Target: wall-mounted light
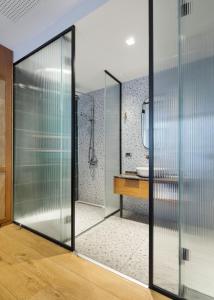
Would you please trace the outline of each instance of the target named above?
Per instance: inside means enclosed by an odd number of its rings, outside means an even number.
[[[129,46],[133,46],[135,43],[135,38],[134,37],[130,37],[126,40],[126,44]]]

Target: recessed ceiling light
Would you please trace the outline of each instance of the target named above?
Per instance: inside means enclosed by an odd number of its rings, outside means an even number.
[[[135,40],[134,37],[131,37],[126,40],[126,44],[129,46],[131,46],[135,44]]]

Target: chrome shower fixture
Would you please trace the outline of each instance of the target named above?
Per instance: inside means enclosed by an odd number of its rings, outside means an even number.
[[[93,96],[91,111],[91,116],[89,120],[91,124],[90,129],[90,138],[89,149],[88,158],[89,168],[97,166],[98,161],[96,156],[95,149],[95,132],[94,134],[95,128],[95,103],[94,98]]]

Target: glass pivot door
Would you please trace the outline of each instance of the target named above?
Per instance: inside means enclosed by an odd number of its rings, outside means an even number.
[[[178,1],[181,8],[179,17],[180,69],[180,180],[180,235],[181,253],[187,251],[188,255],[181,263],[180,272],[180,283],[184,298],[189,299],[214,299],[214,188],[214,20],[213,16],[214,8],[214,0],[192,0],[190,1]]]
[[[153,183],[153,227],[152,236],[153,252],[152,263],[153,273],[151,285],[155,288],[166,292],[166,294],[192,300],[214,299],[214,158],[214,16],[214,0],[153,0],[153,7],[150,6],[150,19],[153,15],[153,57],[154,67],[152,77],[154,86],[153,91],[153,134],[154,148],[150,151],[154,166],[154,178],[159,177]],[[160,178],[164,178],[165,184],[160,184]]]

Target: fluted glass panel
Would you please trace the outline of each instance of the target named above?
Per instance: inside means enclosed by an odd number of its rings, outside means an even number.
[[[153,281],[154,285],[174,293],[178,295],[179,281],[179,258],[178,260],[179,246],[178,215],[179,204],[178,197],[178,148],[179,126],[178,76],[178,44],[177,40],[178,34],[177,0],[154,0],[154,190],[154,231]],[[170,35],[167,34],[170,27]]]
[[[68,33],[21,62],[15,66],[14,95],[14,199],[14,220],[52,238],[64,243],[71,240],[71,75],[71,32]]]
[[[107,74],[105,74],[105,100],[104,104],[105,140],[105,215],[107,216],[112,213],[119,209],[120,205],[120,196],[114,193],[114,176],[120,173],[120,87],[119,83],[114,80]]]
[[[180,22],[180,41],[181,81],[181,123],[180,164],[180,193],[181,215],[181,247],[189,250],[189,256],[187,261],[183,261],[181,268],[181,284],[182,285],[185,299],[213,299],[214,295],[214,287],[213,283],[214,273],[214,201],[213,197],[214,193],[214,21],[213,17],[214,7],[214,0],[192,0],[190,9],[188,15],[181,15]],[[185,1],[181,1],[181,5]]]

